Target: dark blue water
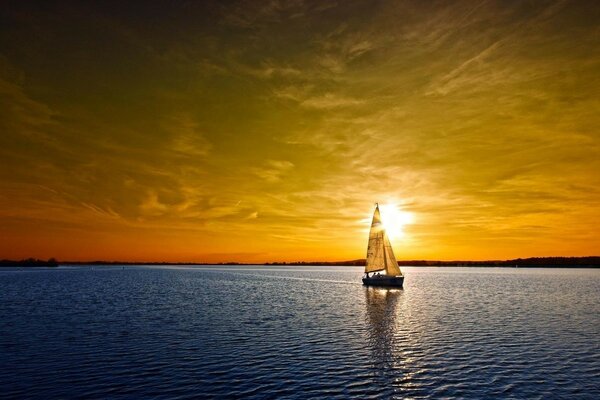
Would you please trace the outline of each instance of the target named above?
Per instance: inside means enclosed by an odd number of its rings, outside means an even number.
[[[445,397],[476,398],[600,398],[600,270],[444,268],[407,268],[404,291],[369,290],[360,285],[361,269],[352,267],[156,267],[61,267],[57,269],[0,270],[0,396],[19,398],[227,398],[394,398]]]

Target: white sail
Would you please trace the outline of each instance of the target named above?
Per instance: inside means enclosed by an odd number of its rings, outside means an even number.
[[[394,276],[398,276],[402,275],[395,257],[393,251],[392,247],[381,220],[380,212],[378,206],[375,210],[369,235],[365,272],[385,271],[386,275]]]

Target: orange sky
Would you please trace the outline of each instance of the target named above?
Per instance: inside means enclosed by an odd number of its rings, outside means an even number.
[[[600,82],[600,8],[593,2],[452,2],[345,1],[340,4],[302,1],[250,2],[202,4],[184,2],[102,5],[63,2],[59,5],[14,3],[0,6],[0,258],[55,257],[61,260],[89,260],[241,262],[356,259],[365,257],[367,232],[375,201],[408,217],[392,242],[398,259],[504,259],[520,257],[597,255],[600,244]]]

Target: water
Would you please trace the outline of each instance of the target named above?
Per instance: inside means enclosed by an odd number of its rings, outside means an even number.
[[[367,289],[360,285],[361,269],[353,267],[228,267],[81,267],[60,267],[56,269],[0,270],[0,397],[29,398],[140,398],[404,398],[437,397],[488,398],[600,398],[600,269],[403,268],[407,277],[404,290]]]

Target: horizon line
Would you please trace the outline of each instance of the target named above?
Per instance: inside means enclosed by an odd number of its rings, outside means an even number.
[[[54,257],[46,259],[40,259],[31,257],[19,260],[4,258],[0,260],[0,264],[17,263],[50,263],[67,265],[72,264],[141,265],[292,265],[296,264],[311,265],[357,265],[364,264],[366,260],[365,258],[346,260],[326,261],[320,260],[272,261],[256,262],[234,261],[219,261],[215,262],[195,261],[145,261],[103,260],[99,259],[89,260],[59,260]],[[510,263],[532,261],[570,261],[592,261],[600,262],[600,256],[596,255],[589,256],[549,256],[523,257],[503,259],[470,260],[462,259],[441,260],[431,259],[405,259],[396,261],[400,264],[408,267],[407,263],[430,264],[438,263],[441,264],[478,264],[482,265],[488,263]]]

